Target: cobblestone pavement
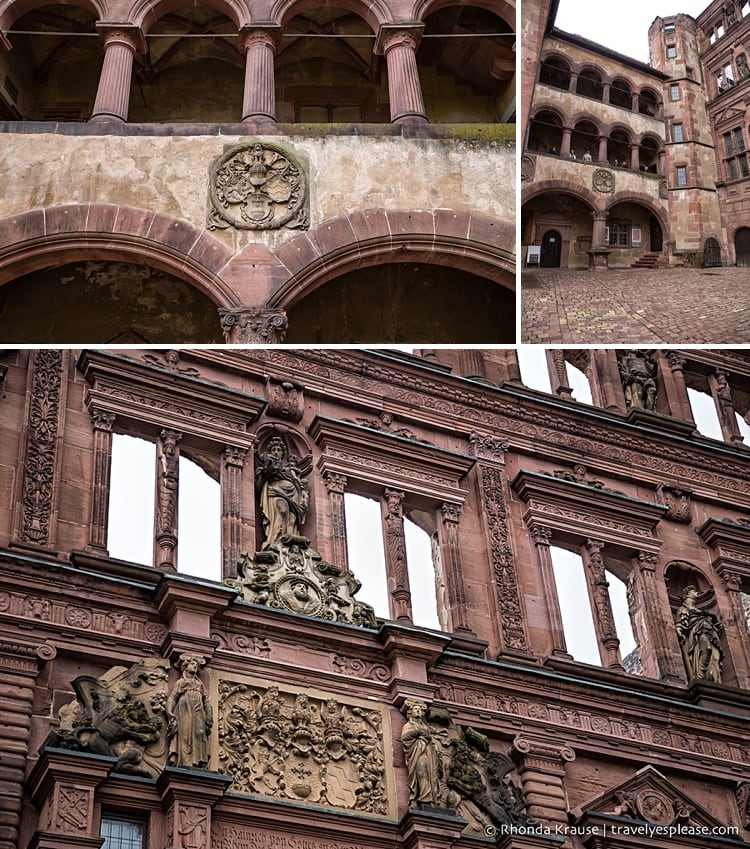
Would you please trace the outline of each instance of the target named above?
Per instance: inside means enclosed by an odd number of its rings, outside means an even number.
[[[750,343],[750,268],[715,268],[711,269],[614,269],[602,271],[559,269],[545,269],[522,273],[522,316],[521,341],[525,343],[659,344]]]

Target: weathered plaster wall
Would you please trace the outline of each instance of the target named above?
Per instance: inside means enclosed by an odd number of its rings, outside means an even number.
[[[274,136],[266,139],[292,151],[309,168],[310,227],[358,209],[451,209],[484,212],[503,221],[514,221],[515,156],[513,143],[496,131],[497,139],[459,137],[420,139],[345,136],[298,135],[293,138]],[[230,146],[255,139],[244,136],[85,136],[81,137],[50,133],[29,135],[6,133],[0,151],[0,172],[15,176],[0,186],[0,209],[6,215],[59,204],[101,202],[135,206],[189,221],[195,228],[206,228],[209,165]],[[299,232],[292,230],[270,232],[218,230],[213,234],[237,252],[251,242],[262,242],[273,249]]]
[[[592,191],[592,182],[594,173],[601,169],[596,165],[567,160],[552,156],[536,155],[535,182],[546,180],[565,181],[576,184],[588,191]],[[655,203],[661,205],[659,198],[659,180],[657,176],[618,168],[607,169],[614,176],[614,194],[633,193],[646,196]],[[605,204],[613,197],[613,193],[595,193]]]

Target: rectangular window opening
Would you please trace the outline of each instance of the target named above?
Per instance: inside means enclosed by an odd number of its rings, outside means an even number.
[[[386,574],[381,512],[380,504],[376,500],[352,493],[346,492],[344,498],[349,568],[362,585],[355,598],[374,607],[376,616],[385,619],[390,619],[389,593]]]
[[[100,836],[105,839],[101,849],[144,849],[145,843],[145,823],[135,820],[131,820],[103,814],[101,822]]]
[[[154,541],[154,518],[155,464],[156,448],[153,442],[122,434],[113,434],[111,468],[107,547],[111,557],[153,566]]]
[[[602,665],[597,636],[595,631],[582,559],[580,555],[567,550],[552,546],[550,550],[567,651],[577,660],[598,666]]]

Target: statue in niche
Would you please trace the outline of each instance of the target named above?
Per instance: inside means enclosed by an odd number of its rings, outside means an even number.
[[[717,617],[712,612],[700,610],[695,603],[699,594],[696,586],[690,585],[683,590],[681,597],[682,603],[676,613],[676,628],[683,656],[690,679],[717,683],[721,683],[721,663],[724,654],[720,644],[721,625]]]
[[[91,676],[78,676],[72,683],[77,699],[59,709],[59,726],[48,735],[43,747],[61,748],[116,758],[115,772],[154,778],[163,769],[166,755],[166,737],[164,720],[169,663],[164,660],[147,659],[129,668],[118,666],[112,668],[98,678]]]
[[[303,479],[297,467],[298,458],[290,452],[283,438],[275,435],[269,441],[266,451],[259,453],[256,469],[256,480],[259,493],[265,539],[262,548],[266,549],[278,542],[283,536],[300,536],[307,512],[309,500],[307,484]]]
[[[440,807],[439,761],[437,751],[433,742],[433,732],[425,720],[427,705],[423,702],[407,699],[402,710],[407,718],[401,734],[401,741],[404,751],[407,768],[407,778],[409,790],[409,803],[411,807]]]
[[[169,766],[206,768],[209,760],[208,747],[208,739],[213,720],[212,708],[205,692],[204,686],[198,675],[199,671],[205,664],[205,660],[202,656],[191,654],[182,654],[179,659],[177,665],[181,672],[181,677],[170,694],[166,704],[166,713],[170,740],[168,762]]]
[[[631,350],[623,353],[618,359],[619,370],[627,407],[629,411],[633,409],[654,410],[657,390],[656,382],[657,364],[655,360],[644,352]]]

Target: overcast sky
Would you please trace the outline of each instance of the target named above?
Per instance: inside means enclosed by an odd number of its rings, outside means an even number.
[[[616,51],[644,62],[648,62],[648,29],[657,16],[663,17],[684,12],[695,17],[708,7],[706,0],[625,0],[621,2],[593,2],[589,0],[560,0],[556,24],[559,29],[585,37]]]

